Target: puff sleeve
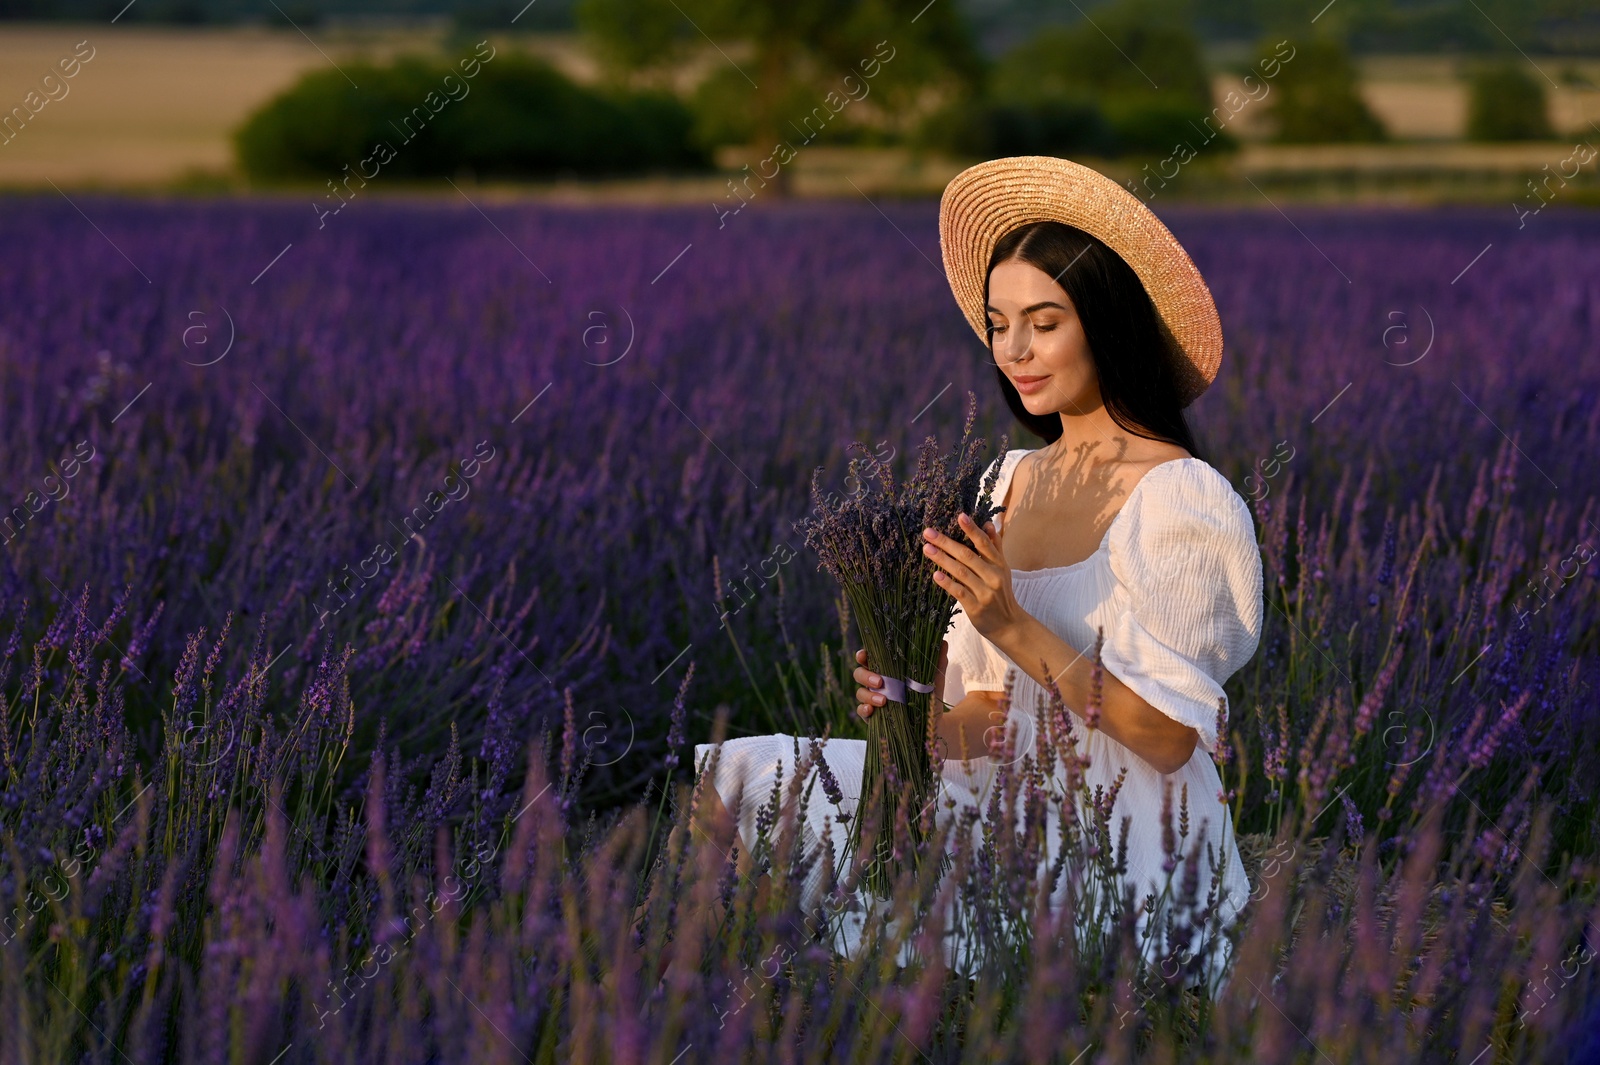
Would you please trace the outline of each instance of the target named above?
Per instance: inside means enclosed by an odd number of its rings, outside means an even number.
[[[1255,653],[1262,628],[1263,586],[1260,554],[1247,506],[1221,474],[1201,460],[1177,460],[1152,468],[1125,505],[1133,509],[1114,524],[1107,547],[1114,578],[1126,589],[1126,606],[1105,633],[1102,659],[1105,668],[1154,707],[1199,732],[1199,742],[1209,753],[1217,745],[1217,709],[1223,683]]]
[[[972,691],[1002,691],[1010,661],[992,643],[977,632],[958,604],[946,639],[949,645],[949,654],[946,669],[944,699],[953,704]]]

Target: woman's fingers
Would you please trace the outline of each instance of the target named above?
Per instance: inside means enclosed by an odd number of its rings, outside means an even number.
[[[938,581],[947,588],[959,587],[964,591],[974,591],[985,586],[980,574],[967,563],[969,559],[975,565],[981,564],[969,549],[961,548],[967,559],[959,557],[954,553],[926,543],[924,550],[925,556],[931,559],[940,569],[943,577]],[[946,546],[953,542],[945,541]]]
[[[984,551],[977,550],[933,529],[928,529],[924,531],[924,555],[949,572],[953,578],[973,590],[987,584],[982,574],[988,566],[1004,567],[1003,560],[989,558]],[[973,541],[983,543],[985,551],[993,549],[984,538],[984,533],[968,522],[966,527]]]
[[[932,557],[941,553],[964,562],[975,562],[979,559],[974,549],[934,529],[928,528],[923,531],[924,554]]]
[[[986,521],[983,526],[978,524],[969,513],[963,513],[956,520],[966,534],[966,539],[971,539],[971,547],[952,537],[945,537],[958,548],[964,548],[985,561],[1002,566],[1005,562],[1005,556],[1000,549],[1000,537],[995,530],[994,521]]]
[[[865,653],[864,649],[857,652],[857,661],[864,663],[854,670],[852,676],[860,686],[855,691],[858,715],[864,719],[868,717],[876,706],[884,705],[886,700],[884,694],[871,690],[882,687],[883,679],[865,666]]]
[[[997,566],[1003,569],[1010,569],[1005,559],[1002,532],[996,529],[995,523],[991,521],[982,527],[987,534],[992,545],[991,560]]]
[[[853,672],[853,677],[862,689],[877,689],[883,686],[882,678],[863,667],[859,667]]]
[[[869,718],[876,707],[885,703],[885,696],[869,689],[882,687],[883,679],[866,667],[867,655],[865,648],[860,648],[855,653],[855,659],[860,665],[853,671],[852,676],[860,686],[854,694],[857,701],[856,712],[862,719]]]
[[[964,513],[958,517],[959,523],[972,542],[977,553],[995,564],[1003,564],[1003,557],[992,521],[980,526],[968,515]]]
[[[855,657],[861,665],[853,671],[852,677],[860,686],[856,693],[858,705],[867,704],[883,705],[885,700],[882,695],[869,690],[882,687],[883,679],[866,667],[866,652],[863,647],[857,651]]]

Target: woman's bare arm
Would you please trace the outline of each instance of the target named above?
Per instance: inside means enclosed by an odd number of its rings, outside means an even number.
[[[1159,711],[1106,669],[1102,671],[1100,730],[1137,754],[1160,773],[1175,773],[1187,764],[1198,743],[1198,731]],[[1030,615],[1025,614],[1011,627],[998,631],[991,639],[1007,657],[1042,686],[1049,680],[1057,685],[1064,703],[1082,717],[1090,698],[1092,661]]]
[[[981,528],[964,513],[958,520],[973,543],[969,547],[934,529],[924,530],[924,553],[940,567],[933,578],[951,592],[976,630],[1040,685],[1056,684],[1066,705],[1081,717],[1088,706],[1092,666],[1089,660],[1019,605],[1012,590],[1011,573],[992,523]],[[1161,712],[1108,671],[1104,671],[1099,728],[1162,773],[1175,773],[1188,762],[1198,742],[1198,732]]]

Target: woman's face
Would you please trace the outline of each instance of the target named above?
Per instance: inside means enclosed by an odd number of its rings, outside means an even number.
[[[1098,379],[1078,315],[1066,291],[1041,269],[1014,258],[997,265],[990,273],[987,313],[992,329],[992,347],[995,361],[1017,389],[1025,408],[1032,414],[1086,413],[1100,405]]]

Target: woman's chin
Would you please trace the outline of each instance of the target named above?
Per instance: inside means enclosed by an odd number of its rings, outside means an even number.
[[[1059,393],[1047,392],[1029,396],[1022,396],[1023,404],[1029,414],[1040,417],[1047,417],[1055,415],[1068,408],[1068,404],[1063,401]]]
[[[1082,413],[1092,409],[1099,404],[1099,397],[1096,389],[1064,389],[1058,387],[1048,387],[1032,394],[1019,394],[1025,408],[1031,415],[1048,417],[1064,413]]]

